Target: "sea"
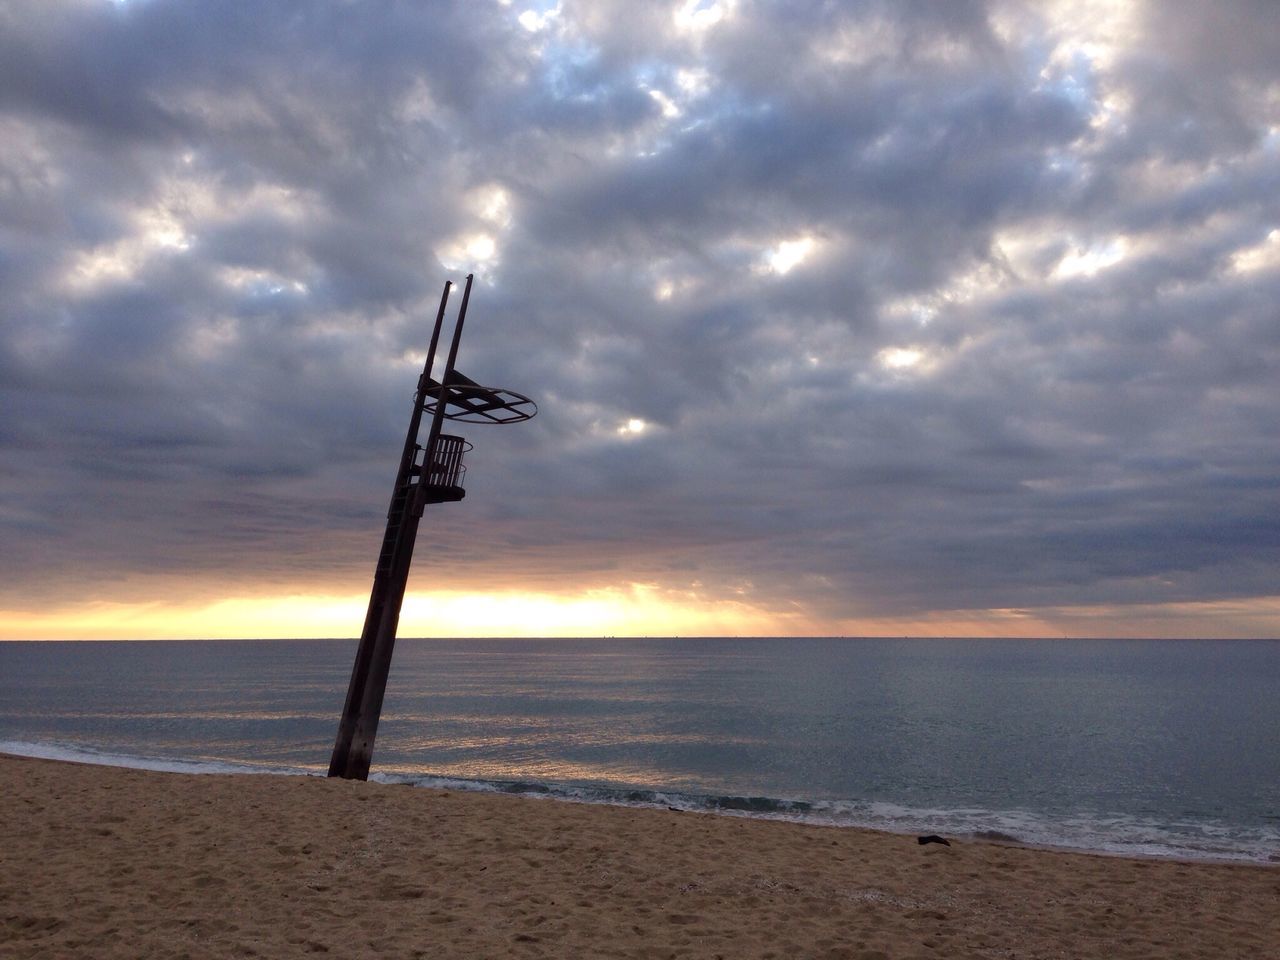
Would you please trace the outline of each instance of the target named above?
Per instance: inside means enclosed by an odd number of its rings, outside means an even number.
[[[533,799],[646,806],[1037,845],[1148,857],[1280,863],[1280,641],[756,638],[399,640],[373,758],[373,779],[431,787],[524,794]],[[0,752],[160,770],[325,775],[356,647],[354,640],[0,643]]]

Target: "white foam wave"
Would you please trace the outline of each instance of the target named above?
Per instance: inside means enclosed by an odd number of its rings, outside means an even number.
[[[1251,827],[1204,820],[1165,821],[1124,815],[1083,813],[1060,817],[1020,810],[918,808],[883,802],[784,799],[702,795],[656,790],[471,780],[431,776],[397,775],[379,779],[434,788],[510,793],[574,802],[650,807],[832,826],[858,827],[900,834],[940,833],[954,838],[1010,842],[1039,847],[1140,857],[1271,863],[1280,861],[1280,826],[1263,825]]]
[[[165,772],[204,774],[251,773],[286,775],[305,774],[311,771],[277,766],[264,766],[220,760],[154,757],[109,752],[78,744],[72,744],[53,741],[39,742],[0,740],[0,752],[16,756]]]
[[[1252,826],[1188,819],[1172,822],[1122,815],[1086,813],[1058,816],[1018,810],[920,808],[882,802],[701,795],[657,789],[573,785],[523,781],[500,781],[405,773],[373,773],[369,779],[383,783],[407,783],[426,788],[510,794],[579,803],[635,806],[835,826],[858,827],[902,834],[936,833],[956,838],[1014,842],[1034,846],[1141,857],[1272,863],[1280,861],[1280,823]],[[315,770],[214,760],[138,756],[98,750],[80,744],[0,740],[0,752],[23,756],[167,772],[314,775]]]
[[[952,809],[909,808],[892,803],[819,802],[805,819],[841,823],[900,833],[946,833],[956,837],[1015,842],[1036,846],[1143,857],[1261,862],[1275,862],[1280,851],[1280,827],[1265,825],[1250,826],[1203,820],[1164,821],[1129,815],[1083,812],[1066,815],[1052,815],[1020,810]]]

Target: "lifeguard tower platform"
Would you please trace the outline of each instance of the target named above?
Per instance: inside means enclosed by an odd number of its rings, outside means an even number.
[[[455,364],[474,279],[468,274],[442,375],[436,380],[432,375],[452,283],[445,282],[422,375],[419,379],[405,443],[387,515],[387,523],[376,565],[369,604],[329,767],[329,777],[367,780],[419,522],[427,504],[461,501],[465,496],[463,455],[473,447],[462,437],[441,432],[444,420],[474,423],[514,423],[529,419],[537,413],[536,404],[526,396],[507,389],[482,386],[457,370]],[[431,416],[426,442],[418,442],[424,414]]]

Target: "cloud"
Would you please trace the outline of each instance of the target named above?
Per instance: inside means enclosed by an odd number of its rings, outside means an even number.
[[[449,544],[450,564],[422,561],[421,588],[626,592],[633,583],[820,625],[964,610],[1210,604],[1275,594],[1280,271],[1280,70],[1267,4],[903,3],[776,5],[764,3],[367,6],[70,0],[6,5],[0,43],[0,534],[0,594],[7,604],[145,600],[185,582],[212,604],[229,591],[364,590],[411,393],[443,279],[478,274],[461,367],[474,377],[536,396],[540,417],[510,431],[474,430],[468,500],[434,512],[423,537]]]

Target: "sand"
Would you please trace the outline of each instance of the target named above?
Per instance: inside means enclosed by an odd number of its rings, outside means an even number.
[[[1280,958],[1280,867],[1123,859],[972,842],[919,846],[914,837],[699,814],[599,806],[304,777],[175,774],[0,756],[0,958],[404,957],[977,958]]]

